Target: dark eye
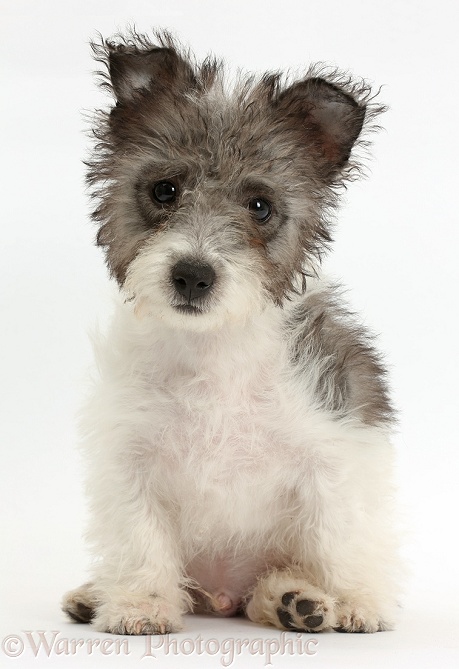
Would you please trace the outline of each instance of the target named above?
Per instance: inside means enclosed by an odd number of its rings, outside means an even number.
[[[260,198],[252,198],[248,204],[248,208],[251,213],[258,223],[264,223],[270,218],[272,213],[272,209],[270,203]]]
[[[176,200],[177,194],[177,189],[175,185],[171,182],[167,181],[163,181],[155,184],[152,189],[152,196],[155,201],[161,204],[167,204],[171,203]]]

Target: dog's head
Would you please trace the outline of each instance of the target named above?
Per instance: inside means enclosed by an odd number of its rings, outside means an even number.
[[[178,327],[202,330],[243,318],[272,301],[281,305],[292,291],[303,289],[305,273],[312,270],[331,237],[325,214],[336,204],[337,188],[351,173],[350,154],[365,121],[382,108],[368,109],[369,87],[354,83],[335,72],[324,77],[314,68],[302,79],[286,85],[278,74],[241,79],[228,94],[221,64],[209,58],[199,65],[179,48],[168,34],[157,35],[157,46],[138,34],[94,47],[97,57],[109,68],[106,80],[117,102],[108,114],[103,114],[96,130],[97,144],[87,177],[99,202],[94,217],[100,225],[97,241],[105,247],[109,269],[140,309]]]

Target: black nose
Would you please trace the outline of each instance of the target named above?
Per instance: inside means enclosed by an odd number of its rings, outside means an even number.
[[[172,270],[172,281],[175,288],[178,293],[183,296],[189,301],[202,296],[206,294],[213,285],[215,278],[215,273],[212,267],[207,264],[200,264],[187,261],[181,261],[176,264]]]

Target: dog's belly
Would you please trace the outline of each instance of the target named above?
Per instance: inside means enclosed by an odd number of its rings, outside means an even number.
[[[257,577],[267,569],[265,561],[256,556],[246,554],[238,555],[198,556],[191,561],[186,569],[187,575],[197,583],[199,587],[195,592],[195,597],[198,601],[198,609],[204,610],[209,609],[223,616],[230,616],[236,614],[241,609],[244,599],[256,583]]]

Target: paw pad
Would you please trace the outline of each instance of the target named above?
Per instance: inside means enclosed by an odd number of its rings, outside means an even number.
[[[292,631],[321,631],[317,629],[323,624],[325,617],[323,603],[308,599],[300,599],[300,592],[286,592],[281,599],[281,606],[276,609],[277,616],[282,626],[286,629]]]

